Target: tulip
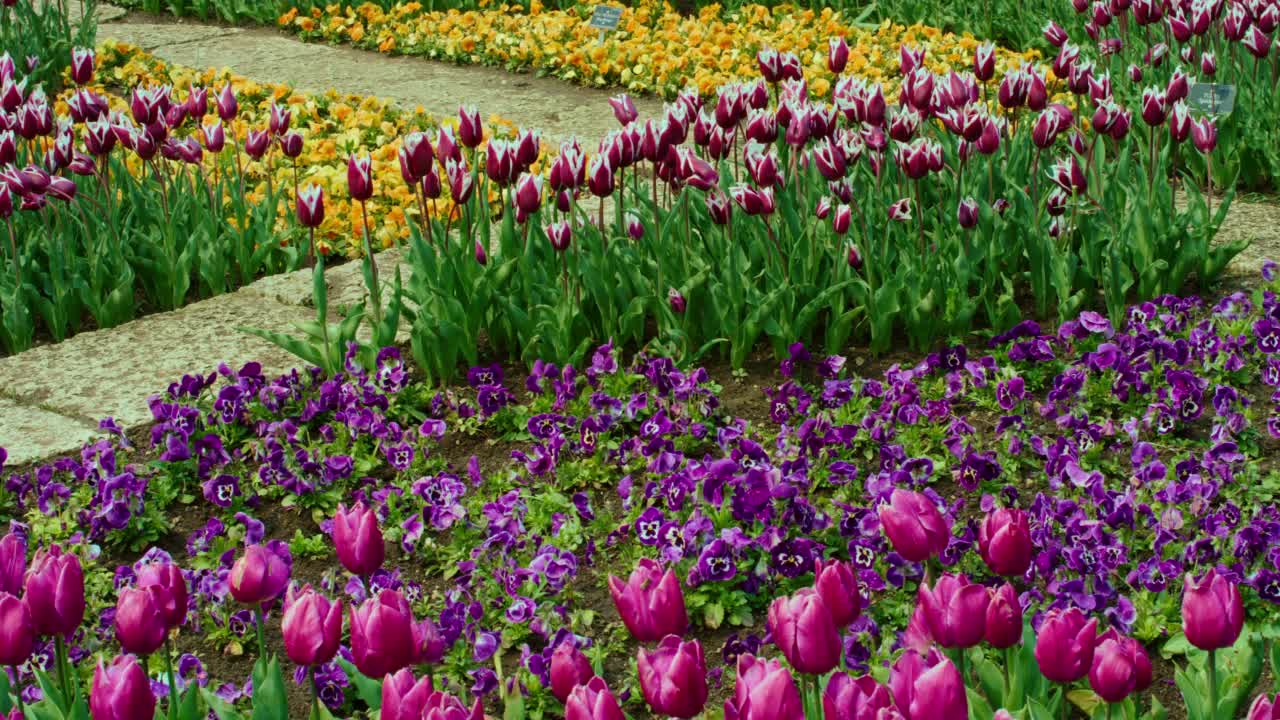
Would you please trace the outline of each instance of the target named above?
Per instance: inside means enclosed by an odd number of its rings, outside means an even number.
[[[839,629],[847,626],[860,615],[862,607],[862,597],[854,569],[850,564],[837,561],[824,562],[820,558],[815,565],[815,577],[814,588],[822,598],[831,614],[833,620]]]
[[[1069,36],[1063,28],[1054,21],[1049,21],[1045,26],[1043,30],[1043,35],[1047,42],[1056,47],[1060,48],[1069,41]]]
[[[906,720],[968,720],[967,698],[961,674],[952,663],[936,649],[932,649],[926,658],[913,650],[907,650],[892,667],[888,684],[898,710]]]
[[[1251,705],[1247,716],[1247,720],[1280,720],[1280,694],[1277,694],[1273,699],[1269,698],[1264,694],[1260,694]]]
[[[462,162],[455,162],[451,160],[445,164],[447,178],[449,183],[450,195],[456,204],[465,205],[469,200],[474,190],[474,181],[466,165]]]
[[[381,567],[385,558],[385,545],[374,508],[366,507],[361,500],[348,511],[345,506],[340,504],[334,518],[333,527],[333,536],[339,561],[349,572],[365,578]]]
[[[1250,53],[1259,61],[1265,60],[1270,51],[1271,45],[1271,38],[1265,33],[1255,24],[1249,27],[1243,38],[1242,43]]]
[[[1171,140],[1176,143],[1180,143],[1186,140],[1190,136],[1193,123],[1190,113],[1186,104],[1182,102],[1174,104],[1169,114],[1169,128]]]
[[[1097,619],[1087,619],[1080,610],[1075,607],[1065,610],[1050,610],[1038,630],[1035,656],[1042,674],[1051,681],[1062,683],[1072,683],[1086,676],[1092,665],[1097,625]]]
[[[1011,584],[1007,583],[998,589],[991,592],[985,615],[983,640],[993,647],[999,649],[1009,648],[1020,643],[1023,633],[1023,613],[1017,593]]]
[[[213,153],[219,153],[224,149],[225,143],[225,132],[221,121],[216,121],[211,124],[201,126],[201,132],[208,150]],[[301,139],[299,135],[299,144]]]
[[[681,292],[672,286],[668,291],[668,303],[673,313],[679,315],[685,313],[687,306],[687,301]]]
[[[121,655],[113,659],[109,665],[104,665],[100,658],[95,671],[89,701],[89,709],[93,720],[154,720],[156,700],[146,673],[133,655]]]
[[[960,201],[957,210],[957,221],[961,228],[970,229],[977,225],[979,218],[979,210],[977,202],[971,197],[967,197]]]
[[[235,93],[230,84],[223,86],[217,97],[215,105],[218,116],[224,122],[229,122],[233,120],[237,117],[239,108],[237,99]]]
[[[0,219],[6,220],[12,216],[14,210],[13,195],[9,185],[0,181]]]
[[[655,714],[685,719],[698,715],[704,708],[708,693],[705,661],[702,648],[698,641],[683,642],[679,636],[673,634],[664,637],[655,650],[639,649],[637,659],[637,673],[643,696],[649,706]]]
[[[1217,141],[1217,129],[1214,120],[1210,117],[1204,117],[1196,121],[1192,121],[1191,136],[1194,145],[1202,154],[1211,154],[1215,148]]]
[[[910,562],[921,562],[933,555],[940,554],[949,544],[951,535],[948,525],[935,505],[924,495],[900,488],[894,490],[888,503],[880,506],[878,514],[885,533],[896,551]],[[910,219],[908,204],[906,212]]]
[[[645,231],[643,222],[637,214],[628,210],[626,221],[627,221],[627,235],[634,241],[638,241],[643,238]]]
[[[1216,569],[1211,569],[1197,582],[1189,573],[1184,579],[1182,610],[1183,632],[1192,645],[1207,652],[1232,646],[1240,635],[1244,620],[1242,600],[1236,584],[1219,574]]]
[[[549,241],[555,250],[559,252],[563,252],[567,250],[572,240],[572,230],[570,224],[566,221],[562,221],[549,224],[546,226],[545,231]]]
[[[32,616],[27,604],[14,595],[7,592],[0,592],[0,665],[14,667],[21,665],[30,658],[34,646],[35,632]]]
[[[26,570],[26,545],[24,539],[16,533],[10,532],[0,539],[0,592],[16,596],[22,592],[24,577]],[[0,180],[0,186],[7,190],[8,186]]]
[[[898,222],[910,222],[912,219],[912,204],[910,198],[903,198],[889,205],[887,211],[887,215],[890,220]],[[894,535],[886,528],[886,532],[892,541]],[[882,525],[885,523],[882,511],[881,516]],[[898,546],[895,542],[895,550]]]
[[[1027,514],[1021,510],[1001,508],[988,513],[979,527],[978,543],[981,557],[994,574],[1008,577],[1023,575],[1030,566],[1033,551]]]
[[[406,136],[399,151],[403,156],[403,162],[414,179],[410,184],[419,181],[433,170],[434,152],[431,144],[425,133],[419,132],[413,132]]]
[[[83,86],[92,81],[95,68],[95,55],[93,49],[79,48],[72,49],[70,72],[71,79],[76,85]]]
[[[613,172],[609,166],[606,157],[597,155],[589,164],[587,174],[587,186],[592,195],[601,198],[610,196],[614,190],[614,181]]]
[[[925,53],[924,47],[910,46],[904,43],[900,45],[899,52],[899,66],[900,72],[903,76],[907,76],[911,74],[922,65]]]
[[[124,651],[144,656],[156,652],[164,643],[167,629],[166,625],[165,606],[172,603],[163,587],[153,585],[146,588],[126,588],[120,592],[116,607],[114,622],[116,638]]]
[[[726,225],[730,221],[732,210],[732,205],[728,196],[717,188],[707,194],[704,202],[707,208],[710,217],[713,223],[722,226]]]
[[[634,122],[638,117],[638,112],[632,98],[628,95],[624,93],[619,95],[609,98],[609,103],[618,122],[625,127]]]
[[[415,680],[412,670],[406,668],[384,677],[381,690],[382,701],[381,706],[381,720],[421,720],[429,699],[435,692],[429,674]]]
[[[422,720],[485,720],[484,708],[479,697],[469,711],[457,697],[441,691],[436,691],[428,697],[421,716]]]
[[[269,149],[270,137],[267,133],[251,129],[248,133],[245,145],[245,151],[253,160],[261,160]]]
[[[994,43],[987,42],[980,45],[975,49],[974,62],[974,75],[979,81],[984,82],[988,81],[993,78],[995,67],[995,47]]]
[[[325,211],[323,191],[319,185],[308,185],[298,191],[296,214],[300,225],[307,228],[317,228],[323,223],[325,216]]]
[[[85,608],[84,575],[78,556],[71,553],[64,553],[56,543],[47,551],[36,552],[31,568],[26,578],[25,599],[31,612],[36,632],[41,635],[67,637],[74,633],[83,620]]]
[[[1062,128],[1060,115],[1052,109],[1047,109],[1040,112],[1033,126],[1032,135],[1033,142],[1038,148],[1045,149],[1053,144]]]
[[[978,644],[982,640],[989,599],[986,588],[969,582],[965,575],[943,574],[931,589],[926,581],[920,584],[918,592],[918,603],[924,607],[926,620],[931,635],[939,645],[948,648],[967,648]]]
[[[512,182],[516,173],[515,150],[514,146],[510,143],[499,140],[492,140],[487,146],[485,158],[485,171],[490,180],[499,185],[506,186]]]
[[[803,588],[792,595],[776,598],[770,606],[767,617],[767,626],[777,644],[791,665],[801,673],[821,675],[833,669],[839,662],[841,650],[839,630],[830,610],[820,594],[811,588]]]
[[[296,132],[289,132],[280,137],[279,142],[282,153],[285,157],[292,159],[298,158],[301,154],[304,147],[304,142],[302,136]]]
[[[631,635],[639,642],[651,642],[659,640],[669,634],[681,635],[688,627],[688,619],[683,595],[675,573],[669,570],[664,571],[656,561],[648,558],[642,558],[625,583],[613,576],[609,576],[609,589],[618,612]]]
[[[1132,693],[1144,690],[1152,683],[1152,667],[1145,650],[1134,638],[1120,636],[1113,628],[1099,637],[1089,675],[1089,684],[1096,694],[1108,703],[1119,703]]]
[[[479,113],[475,106],[459,108],[458,138],[464,147],[473,149],[477,147],[483,142],[484,136],[483,127]]]
[[[342,637],[343,606],[340,601],[332,603],[308,585],[296,592],[293,587],[287,592],[282,623],[282,632],[286,653],[293,663],[304,666],[313,666],[330,662],[336,653]]]
[[[477,263],[482,266],[487,266],[487,254],[482,244],[477,240],[474,246],[474,256]]]
[[[845,38],[842,36],[835,38],[830,38],[828,43],[827,66],[830,72],[836,75],[843,73],[847,65],[850,52],[848,45]]]
[[[734,200],[743,211],[751,216],[766,215],[772,214],[775,209],[775,202],[772,188],[765,188],[759,189],[743,184],[737,184],[730,189],[730,193]]]
[[[861,269],[864,261],[856,245],[850,244],[847,251],[847,256],[846,258],[848,266],[856,272]]]
[[[833,210],[832,217],[832,227],[834,232],[838,235],[844,236],[849,231],[852,220],[852,210],[850,206],[842,203]]]
[[[804,711],[800,692],[790,672],[778,660],[766,661],[747,653],[738,657],[733,697],[724,702],[724,720],[804,720]]]
[[[159,587],[164,591],[163,598],[165,602],[162,608],[166,629],[171,630],[177,628],[184,624],[188,611],[189,595],[187,586],[180,567],[168,562],[155,562],[147,565],[138,572],[136,586],[141,589]]]
[[[564,720],[626,720],[618,702],[603,679],[597,676],[590,679],[587,683],[574,688],[565,704]]]
[[[373,193],[372,166],[370,155],[351,155],[348,161],[347,178],[350,198],[354,201],[364,202],[370,199]]]
[[[892,712],[894,706],[892,696],[887,688],[868,675],[863,675],[855,679],[843,672],[832,674],[823,693],[824,720],[888,720],[894,716],[882,711]]]
[[[262,545],[249,545],[232,567],[228,580],[229,590],[234,599],[241,603],[249,605],[258,605],[275,598],[285,591],[288,584],[291,570],[291,561],[287,554],[287,546],[281,551],[274,550]]]
[[[379,677],[397,671],[410,665],[419,651],[415,646],[412,614],[406,599],[397,591],[385,589],[358,607],[352,606],[350,613],[351,649],[354,663],[361,673],[369,677]]]
[[[273,102],[270,108],[268,123],[268,129],[271,135],[279,137],[289,131],[291,123],[291,111],[286,108],[282,108]]]
[[[589,661],[572,639],[565,639],[553,652],[549,671],[552,694],[563,703],[567,702],[569,696],[576,687],[586,684],[595,674]]]

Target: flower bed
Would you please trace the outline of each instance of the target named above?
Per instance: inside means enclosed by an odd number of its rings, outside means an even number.
[[[656,94],[669,98],[690,87],[707,96],[726,83],[751,80],[756,74],[756,53],[765,47],[798,55],[815,98],[828,98],[834,80],[825,67],[826,38],[845,37],[851,49],[849,72],[874,82],[896,85],[898,47],[906,43],[927,49],[930,69],[939,73],[967,68],[979,39],[948,34],[927,26],[908,27],[887,22],[867,30],[838,11],[750,5],[728,10],[712,4],[692,16],[681,15],[664,3],[651,2],[624,9],[617,31],[606,34],[603,42],[587,23],[592,7],[584,5],[565,10],[545,9],[537,3],[526,13],[508,6],[474,11],[427,11],[417,1],[384,8],[368,3],[355,7],[330,6],[294,9],[279,18],[279,24],[307,38],[348,43],[384,52],[537,71],[588,85],[618,86],[631,92]],[[1002,51],[996,55],[999,73],[1040,57],[1036,51],[1024,54]]]
[[[841,356],[814,357],[797,345],[760,399],[729,378],[644,355],[625,365],[608,345],[578,368],[538,363],[527,377],[507,377],[497,365],[472,368],[467,386],[436,392],[412,380],[395,349],[381,352],[374,370],[263,377],[254,365],[183,378],[151,402],[155,425],[138,448],[114,431],[76,456],[8,476],[0,499],[15,521],[1,546],[3,591],[22,594],[23,549],[42,549],[24,585],[27,599],[58,597],[56,617],[31,606],[41,638],[13,677],[29,704],[56,688],[55,658],[68,658],[84,688],[96,659],[125,648],[148,656],[152,675],[162,672],[166,631],[174,631],[183,686],[208,689],[190,703],[248,702],[241,690],[260,642],[295,659],[300,684],[312,664],[320,700],[338,717],[376,706],[423,707],[411,673],[377,686],[384,673],[423,671],[463,709],[476,699],[492,714],[558,715],[563,698],[579,706],[602,691],[599,682],[568,692],[597,672],[631,712],[698,713],[708,681],[729,695],[736,713],[754,693],[816,709],[811,678],[835,667],[873,680],[824,680],[831,710],[893,699],[904,717],[989,717],[996,707],[1047,718],[1066,702],[1091,711],[1104,698],[1145,710],[1154,703],[1148,654],[1172,660],[1190,704],[1205,702],[1204,649],[1215,646],[1224,718],[1243,715],[1280,615],[1280,482],[1271,466],[1280,427],[1273,394],[1279,383],[1275,282],[1253,299],[1239,292],[1214,303],[1170,296],[1129,308],[1119,326],[1089,312],[1047,333],[1030,320],[985,345],[956,346],[868,377],[853,376]],[[94,676],[95,697],[128,691],[145,706],[149,691],[126,658]],[[286,695],[276,665],[261,662],[254,684],[257,712]],[[761,691],[753,657],[786,657],[801,691],[784,671]],[[283,644],[276,623],[289,579],[351,606],[350,618],[295,585],[285,609]],[[8,598],[0,595],[4,633],[20,632]],[[1182,578],[1220,575],[1180,597]],[[83,590],[63,568],[85,565]],[[268,633],[254,638],[260,602]],[[804,594],[819,570],[818,596]],[[628,664],[640,644],[639,675]],[[66,631],[66,653],[51,640]]]

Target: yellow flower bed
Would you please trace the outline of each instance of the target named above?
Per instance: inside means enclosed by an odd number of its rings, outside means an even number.
[[[322,94],[300,93],[285,85],[259,83],[222,69],[197,70],[167,63],[137,47],[109,41],[99,46],[95,91],[110,99],[112,109],[129,114],[127,93],[136,86],[172,85],[176,99],[184,100],[191,85],[209,88],[211,113],[205,120],[212,123],[217,91],[228,82],[235,89],[241,109],[237,119],[227,127],[228,156],[234,134],[236,147],[241,149],[250,130],[266,130],[272,102],[292,110],[292,129],[302,133],[305,148],[297,163],[298,183],[320,185],[325,193],[326,219],[316,235],[323,251],[359,255],[362,226],[359,206],[349,202],[346,178],[347,157],[352,153],[370,153],[373,160],[375,195],[369,203],[370,221],[374,230],[375,246],[388,247],[409,237],[409,220],[418,221],[417,202],[400,175],[397,153],[401,137],[418,130],[428,131],[433,139],[441,123],[456,126],[457,118],[436,119],[421,109],[406,113],[377,98],[329,91]],[[294,217],[294,165],[276,148],[266,158],[267,164],[240,155],[246,175],[246,193],[252,201],[261,201],[271,184],[281,194],[275,230],[283,238],[297,233]],[[485,131],[504,137],[514,132],[513,124],[495,116],[488,119]],[[446,195],[434,204],[439,216],[446,216],[454,210]],[[57,113],[66,114],[69,91],[58,99]],[[212,173],[218,161],[206,153],[206,163]],[[135,165],[137,156],[125,153]],[[189,132],[197,131],[188,123]]]
[[[696,16],[682,16],[669,5],[648,0],[623,11],[617,30],[606,34],[601,44],[598,31],[588,25],[592,6],[583,4],[569,10],[547,10],[534,0],[530,9],[507,5],[475,11],[424,11],[418,2],[401,3],[386,12],[372,3],[346,9],[336,4],[303,12],[293,9],[279,18],[279,24],[311,39],[342,42],[387,53],[424,56],[456,62],[534,70],[591,86],[618,86],[636,93],[653,93],[669,98],[691,85],[707,96],[723,83],[757,78],[756,52],[765,47],[795,53],[804,64],[812,93],[820,98],[829,94],[833,78],[826,68],[827,39],[843,35],[852,49],[847,72],[884,83],[888,92],[897,86],[898,48],[904,43],[927,48],[926,64],[936,72],[970,68],[978,40],[967,34],[959,37],[930,27],[884,24],[871,28],[857,25],[838,11],[749,5],[729,11],[716,4],[703,7]],[[1037,53],[998,52],[997,74],[1039,57]]]

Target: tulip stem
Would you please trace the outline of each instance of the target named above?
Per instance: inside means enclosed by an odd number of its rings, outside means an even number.
[[[1218,696],[1216,662],[1216,650],[1209,650],[1208,655],[1207,674],[1208,672],[1208,711],[1206,717],[1210,720],[1216,720],[1218,707]]]
[[[172,653],[172,642],[166,642],[163,648],[166,672],[169,688],[169,716],[170,720],[177,720],[178,714],[178,691],[174,673]]]
[[[65,638],[61,635],[55,635],[55,654],[62,688],[68,707],[73,704],[72,692],[73,688],[71,676],[71,667],[68,658]]]
[[[319,718],[320,698],[317,675],[318,667],[313,666],[308,669],[308,676],[311,685],[312,703],[310,718],[314,720]]]
[[[264,627],[264,614],[260,603],[255,609],[255,619],[256,631],[259,648],[259,658],[265,662],[266,654],[265,650]]]
[[[12,666],[14,681],[14,693],[20,718],[25,718],[25,709],[24,702],[22,698],[22,692],[19,681],[20,677],[19,667],[16,665]]]

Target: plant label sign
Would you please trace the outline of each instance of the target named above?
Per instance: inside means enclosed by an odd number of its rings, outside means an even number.
[[[620,21],[622,14],[622,7],[603,5],[596,5],[594,9],[592,16],[588,24],[599,31],[598,43],[603,43],[606,32],[611,31],[616,29]]]
[[[1204,113],[1215,115],[1228,115],[1232,112],[1236,95],[1236,89],[1235,85],[1204,83],[1194,83],[1189,90],[1188,101],[1191,106]]]

